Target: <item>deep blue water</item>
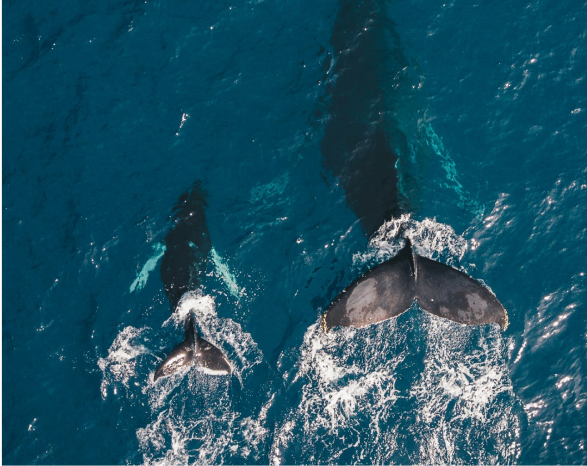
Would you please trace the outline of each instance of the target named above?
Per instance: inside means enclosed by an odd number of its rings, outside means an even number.
[[[388,6],[414,83],[397,102],[398,117],[411,144],[427,154],[418,174],[417,200],[408,231],[419,253],[456,266],[488,284],[509,312],[510,327],[503,333],[495,326],[464,327],[413,309],[396,319],[362,330],[342,330],[323,336],[318,317],[334,296],[366,268],[394,254],[398,244],[385,238],[398,225],[388,224],[369,244],[345,201],[344,193],[323,169],[320,147],[325,121],[318,117],[337,1],[308,2],[65,1],[58,2],[3,1],[3,146],[2,463],[110,464],[183,462],[222,463],[587,463],[587,280],[587,6],[577,1],[446,2],[431,0],[391,1]],[[155,261],[176,199],[199,178],[208,191],[207,221],[215,252],[202,295],[195,297],[203,329],[230,357],[235,369],[232,378],[213,377],[192,371],[152,383],[155,367],[183,335],[173,322]],[[138,275],[148,280],[130,291]]]

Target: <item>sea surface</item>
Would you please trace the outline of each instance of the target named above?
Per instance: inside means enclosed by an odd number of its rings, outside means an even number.
[[[419,165],[414,212],[385,225],[368,240],[336,181],[324,168],[320,146],[327,118],[323,103],[330,62],[332,29],[338,10],[337,0],[226,1],[149,0],[25,1],[3,0],[2,253],[2,463],[7,464],[148,464],[455,463],[586,464],[587,454],[587,4],[574,0],[474,1],[454,0],[398,0],[381,3],[395,28],[412,82],[408,89],[388,89],[399,97],[393,110],[411,145],[427,155]],[[363,329],[320,330],[320,315],[332,299],[364,270],[396,254],[398,221],[409,224],[408,233],[418,253],[461,269],[489,286],[509,312],[506,332],[493,325],[467,327],[412,309],[395,319]],[[154,369],[183,337],[182,325],[172,318],[159,273],[163,239],[170,228],[173,205],[199,179],[208,193],[207,221],[213,245],[204,285],[180,304],[195,309],[199,326],[228,356],[234,369],[231,377],[213,377],[191,369],[153,383]]]

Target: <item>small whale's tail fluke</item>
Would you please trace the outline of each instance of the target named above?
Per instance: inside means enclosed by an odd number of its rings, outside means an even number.
[[[176,372],[183,367],[195,366],[207,373],[214,375],[230,375],[232,371],[231,367],[227,359],[220,349],[200,337],[195,328],[195,322],[191,314],[186,323],[185,329],[186,335],[184,341],[174,348],[165,360],[160,364],[155,373],[154,377],[154,381],[161,377],[170,375]]]
[[[380,322],[399,315],[406,311],[417,301],[421,309],[437,316],[468,325],[477,325],[496,322],[504,331],[508,326],[507,312],[493,294],[477,281],[465,274],[446,265],[418,255],[414,251],[410,241],[407,237],[405,246],[394,258],[375,267],[360,277],[335,298],[322,317],[322,328],[324,332],[334,327],[341,326],[363,327]]]

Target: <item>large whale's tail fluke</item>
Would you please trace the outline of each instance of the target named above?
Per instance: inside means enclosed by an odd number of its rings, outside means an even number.
[[[154,377],[154,381],[161,377],[170,375],[176,372],[183,367],[195,366],[207,373],[215,375],[230,375],[232,371],[229,362],[221,350],[204,339],[200,337],[195,328],[194,318],[190,315],[186,324],[185,329],[186,335],[184,341],[174,348],[165,360],[160,364],[155,373]]]
[[[334,300],[322,316],[322,328],[325,332],[336,326],[364,327],[399,315],[408,310],[416,300],[422,309],[435,315],[468,325],[496,323],[505,330],[509,322],[506,311],[498,300],[490,291],[474,279],[463,273],[446,265],[418,255],[414,252],[410,241],[407,237],[405,246],[394,258],[375,267],[357,279]]]
[[[491,323],[497,323],[504,331],[508,325],[508,318],[506,310],[491,291],[469,276],[444,264],[414,254],[417,262],[416,268],[417,272],[417,294],[416,298],[421,309],[435,315],[468,325],[475,325]]]

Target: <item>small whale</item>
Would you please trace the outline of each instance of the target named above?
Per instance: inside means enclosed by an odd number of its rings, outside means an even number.
[[[370,237],[386,222],[407,212],[406,202],[401,198],[398,186],[398,152],[409,155],[408,139],[397,124],[390,108],[390,98],[382,88],[401,87],[408,64],[400,49],[398,36],[384,10],[385,2],[374,0],[342,0],[334,26],[331,41],[333,60],[325,100],[329,115],[321,145],[324,165],[327,171],[334,175],[344,190],[347,204],[357,216],[366,235]],[[417,255],[409,239],[404,237],[405,246],[394,258],[375,267],[357,279],[334,299],[322,316],[323,332],[338,326],[364,327],[397,316],[410,308],[416,300],[422,309],[438,316],[468,325],[496,323],[504,330],[508,324],[507,314],[503,306],[489,290],[469,276],[446,265]],[[401,239],[404,228],[397,234]]]
[[[205,274],[207,262],[212,246],[205,218],[206,194],[200,183],[196,181],[191,190],[181,195],[173,211],[173,226],[164,239],[166,247],[161,264],[161,276],[172,311],[176,311],[183,295],[188,292],[194,291],[201,287],[201,279]],[[232,371],[230,363],[221,350],[201,337],[197,331],[192,309],[185,324],[185,339],[177,345],[155,371],[154,380],[173,374],[181,368],[189,366],[196,366],[207,373],[217,375],[229,375]]]

